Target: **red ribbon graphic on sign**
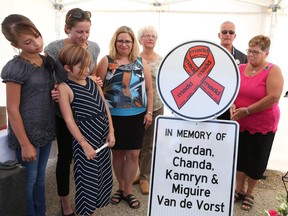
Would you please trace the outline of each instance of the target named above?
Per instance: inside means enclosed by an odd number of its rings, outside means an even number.
[[[209,47],[203,46],[197,46],[189,48],[187,52],[183,63],[183,67],[186,72],[191,76],[183,82],[178,86],[171,91],[175,101],[179,109],[183,106],[198,89],[199,87],[212,99],[213,99],[218,105],[220,101],[225,87],[220,84],[208,76],[215,64],[215,61],[212,53]],[[193,59],[197,58],[204,58],[204,60],[199,67],[194,63]]]

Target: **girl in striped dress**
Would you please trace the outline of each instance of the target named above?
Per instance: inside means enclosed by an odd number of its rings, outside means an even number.
[[[90,59],[88,52],[83,47],[76,45],[66,45],[59,53],[59,60],[68,74],[68,79],[58,86],[60,96],[58,100],[63,117],[70,132],[73,136],[73,144],[72,142],[74,164],[73,168],[74,172],[75,184],[76,191],[75,198],[76,213],[79,215],[96,215],[96,209],[103,207],[109,204],[113,184],[110,153],[110,148],[105,148],[96,154],[96,150],[108,142],[108,147],[113,147],[115,143],[114,131],[111,116],[108,108],[105,102],[101,88],[91,78],[87,77],[89,71]]]

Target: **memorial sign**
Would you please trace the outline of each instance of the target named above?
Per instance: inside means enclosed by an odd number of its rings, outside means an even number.
[[[173,216],[177,215],[185,216],[198,215],[196,216],[227,215],[233,215],[234,177],[236,165],[234,160],[237,156],[238,125],[236,122],[220,121],[192,122],[173,117],[166,117],[162,116],[157,118],[155,135],[154,140],[153,163],[150,182],[151,186],[148,215],[154,216],[158,215]]]
[[[222,46],[206,41],[191,41],[182,44],[171,50],[163,60],[160,65],[157,77],[157,90],[161,99],[166,107],[178,117],[157,116],[155,124],[153,151],[153,158],[151,170],[149,202],[147,215],[152,216],[164,215],[169,216],[192,216],[211,216],[218,215],[233,216],[235,179],[237,155],[239,125],[236,121],[215,120],[215,118],[229,109],[238,94],[240,82],[238,67],[232,55]]]

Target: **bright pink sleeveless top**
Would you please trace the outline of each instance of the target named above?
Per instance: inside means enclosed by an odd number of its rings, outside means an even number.
[[[249,77],[244,74],[245,69],[248,64],[243,64],[239,66],[241,81],[239,92],[235,101],[236,107],[238,108],[243,107],[247,107],[252,104],[258,101],[266,96],[266,81],[269,73],[274,64],[269,63],[267,67],[257,74],[253,76]],[[280,116],[280,112],[279,107],[277,102],[267,109],[260,112],[254,113],[246,116],[238,120],[240,127],[240,131],[242,132],[246,130],[253,134],[259,132],[263,134],[270,132],[276,132],[278,125]]]

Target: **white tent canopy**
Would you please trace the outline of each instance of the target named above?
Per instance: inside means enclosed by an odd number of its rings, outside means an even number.
[[[14,13],[22,14],[28,17],[34,22],[41,32],[44,38],[46,44],[54,40],[66,37],[64,30],[64,23],[66,12],[72,8],[78,7],[84,10],[88,10],[92,12],[92,24],[90,40],[95,41],[100,45],[101,51],[99,59],[108,53],[108,46],[113,33],[120,25],[126,25],[132,28],[136,34],[139,28],[147,25],[151,25],[155,26],[159,34],[157,48],[157,52],[163,56],[176,46],[184,42],[197,39],[206,40],[219,43],[218,35],[220,23],[229,20],[235,23],[237,36],[234,42],[235,46],[242,51],[246,50],[249,39],[256,35],[263,34],[271,37],[272,41],[269,58],[270,61],[280,66],[286,81],[287,77],[288,65],[286,62],[286,52],[288,48],[287,36],[285,31],[288,23],[288,0],[169,0],[58,0],[9,0],[2,5],[0,11],[0,16],[1,22],[8,15]],[[286,155],[288,149],[285,145],[285,134],[288,128],[287,120],[288,116],[287,108],[288,99],[281,98],[280,105],[282,115],[269,162],[269,168],[286,171],[288,168],[288,158]],[[1,46],[1,51],[0,68],[17,53],[1,34],[0,38]],[[0,83],[0,106],[4,106],[6,102],[5,91],[5,84]],[[288,89],[287,84],[284,85],[284,92]]]

